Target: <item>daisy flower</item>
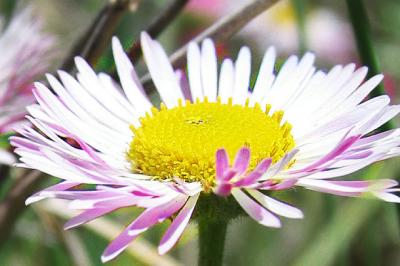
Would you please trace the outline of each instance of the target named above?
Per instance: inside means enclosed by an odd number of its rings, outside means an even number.
[[[171,217],[172,221],[162,238],[158,250],[162,255],[172,248],[182,234],[192,215],[199,218],[202,206],[213,208],[221,202],[233,202],[232,209],[240,209],[262,225],[273,227],[281,227],[279,216],[297,219],[303,217],[302,211],[267,195],[269,191],[278,191],[299,187],[331,194],[354,197],[369,195],[391,202],[400,202],[400,198],[394,194],[397,184],[394,180],[339,181],[334,178],[352,173],[370,164],[399,154],[400,133],[397,129],[373,135],[369,134],[400,112],[400,106],[389,105],[389,96],[382,96],[363,101],[382,79],[382,74],[363,82],[367,72],[366,66],[355,70],[355,65],[336,66],[327,73],[313,67],[314,55],[309,53],[300,59],[295,56],[289,57],[278,73],[273,72],[277,52],[271,47],[265,53],[254,88],[249,90],[251,55],[247,46],[241,49],[236,60],[225,58],[219,71],[213,42],[207,38],[200,46],[190,42],[187,55],[188,76],[174,72],[166,54],[159,43],[142,32],[141,43],[145,60],[153,81],[162,100],[160,107],[154,106],[147,97],[135,71],[117,38],[112,39],[113,53],[120,81],[120,86],[105,73],[96,74],[82,58],[76,57],[77,74],[76,78],[63,71],[58,72],[59,80],[51,75],[46,75],[52,90],[37,82],[33,91],[38,103],[30,106],[28,119],[34,126],[18,130],[22,137],[12,137],[11,141],[21,158],[20,166],[36,169],[58,177],[63,181],[34,195],[27,200],[27,204],[46,198],[58,198],[70,200],[70,207],[82,210],[81,214],[66,223],[65,228],[72,228],[123,207],[136,206],[144,209],[105,250],[102,256],[102,261],[108,261],[123,251],[132,240],[154,225]],[[216,213],[215,219],[225,219],[224,215]]]
[[[43,32],[42,23],[39,19],[33,17],[31,8],[26,8],[15,15],[11,20],[8,26],[4,29],[0,24],[0,49],[1,53],[0,62],[0,134],[6,133],[25,124],[26,107],[34,102],[34,98],[31,92],[33,79],[44,72],[48,68],[50,59],[49,52],[54,42],[54,38]],[[14,160],[13,156],[5,150],[0,150],[0,163],[12,164]]]

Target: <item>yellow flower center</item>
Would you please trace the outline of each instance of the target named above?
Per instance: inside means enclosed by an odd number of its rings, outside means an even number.
[[[275,162],[282,158],[284,154],[294,147],[294,139],[290,133],[291,125],[287,122],[281,125],[281,120],[283,116],[283,111],[278,111],[269,115],[270,106],[266,105],[265,112],[258,104],[254,107],[233,105],[231,100],[226,104],[219,102],[210,102],[206,101],[193,103],[188,101],[183,105],[168,109],[162,104],[160,110],[153,108],[151,113],[141,119],[141,126],[136,128],[131,126],[134,136],[127,155],[132,164],[133,170],[163,180],[169,180],[177,177],[187,182],[200,181],[206,189],[212,187],[215,183],[215,154],[218,149],[225,148],[231,160],[242,146],[250,147],[251,153],[250,170],[254,168],[262,159],[271,158]]]

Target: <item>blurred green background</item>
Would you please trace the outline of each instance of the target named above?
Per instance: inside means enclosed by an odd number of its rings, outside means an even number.
[[[370,200],[336,197],[299,189],[277,194],[277,198],[285,200],[302,209],[305,215],[303,220],[284,220],[282,229],[266,228],[247,218],[236,220],[229,226],[224,260],[226,265],[294,265],[298,266],[319,265],[400,265],[400,235],[399,222],[394,204]],[[268,45],[275,45],[282,61],[290,54],[301,54],[305,49],[316,52],[318,68],[328,69],[335,64],[359,63],[344,1],[307,1],[283,1],[250,23],[230,41],[217,46],[219,57],[235,56],[240,46],[245,45],[251,47],[254,69],[257,69],[263,53]],[[48,200],[28,207],[16,225],[11,237],[0,251],[0,265],[29,265],[36,266],[59,265],[78,265],[82,266],[101,265],[100,256],[109,241],[139,213],[137,209],[123,209],[86,226],[68,231],[62,229],[63,224],[71,215],[64,202]],[[0,12],[8,18],[17,2],[22,5],[29,4],[33,6],[36,14],[44,20],[48,31],[57,36],[59,59],[68,54],[73,44],[85,30],[107,0],[34,0],[28,1],[0,0]],[[395,104],[399,102],[398,86],[400,77],[400,1],[394,0],[376,1],[365,1],[371,24],[374,45],[385,77],[385,88]],[[189,227],[176,248],[162,259],[156,255],[156,247],[167,224],[162,224],[150,230],[135,242],[130,249],[106,265],[195,265],[197,260],[197,235],[196,224]],[[248,1],[242,0],[192,0],[182,13],[159,38],[170,54],[175,50],[222,16],[233,11]],[[115,33],[127,48],[138,37],[140,32],[160,11],[170,1],[164,0],[140,0],[138,8],[124,16]],[[351,178],[399,178],[400,168],[397,159],[383,163],[379,163],[352,176]],[[96,70],[110,72],[114,70],[109,46],[96,66]],[[14,181],[11,176],[0,185],[0,200]],[[139,63],[139,73],[143,74],[145,70]],[[54,63],[54,69],[60,64],[60,60]]]

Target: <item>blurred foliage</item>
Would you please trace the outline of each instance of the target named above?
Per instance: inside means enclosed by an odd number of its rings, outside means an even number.
[[[0,147],[1,149],[5,149],[9,147],[9,143],[8,139],[14,134],[12,133],[8,133],[4,134],[0,134]]]
[[[300,189],[295,189],[282,193],[277,193],[277,197],[287,201],[304,210],[305,216],[303,220],[284,220],[284,227],[278,230],[264,227],[249,219],[242,218],[233,222],[229,228],[224,261],[226,265],[293,265],[297,266],[322,265],[400,265],[400,234],[396,218],[394,205],[375,201],[352,199],[344,199]],[[0,252],[0,265],[44,266],[57,265],[101,265],[100,255],[111,239],[106,239],[85,228],[79,228],[66,233],[61,229],[65,219],[30,206],[18,222],[11,238]],[[85,29],[106,0],[24,0],[0,0],[0,12],[8,18],[16,5],[29,3],[33,5],[38,14],[46,19],[48,29],[59,37],[59,54],[67,54],[73,43]],[[365,1],[372,22],[373,36],[383,71],[388,77],[387,89],[391,94],[394,101],[398,102],[398,95],[394,85],[400,81],[399,54],[400,32],[400,1],[395,0],[375,1]],[[162,35],[160,39],[170,53],[218,18],[208,14],[190,10],[181,15]],[[119,37],[126,49],[139,37],[140,31],[154,18],[167,1],[147,0],[141,2],[138,9],[124,16],[115,35]],[[239,34],[231,42],[218,45],[218,52],[221,57],[231,54],[235,56],[240,46],[247,45],[253,49],[253,83],[265,47],[260,48],[249,34]],[[178,246],[170,254],[186,265],[194,265],[197,259],[196,234],[186,234]],[[347,12],[343,3],[336,1],[326,1],[308,0],[306,8],[302,5],[299,20],[305,25],[303,16],[307,16],[312,9],[324,8],[337,15],[344,23],[348,23]],[[397,177],[400,169],[398,163],[394,159],[384,164],[379,164],[348,178],[390,178]],[[138,214],[140,210],[128,208],[106,216],[121,225],[127,224]],[[114,63],[109,48],[101,58],[96,67],[99,71],[110,72],[114,70]],[[125,252],[116,259],[105,265],[146,265]],[[152,229],[143,236],[156,246],[169,221]],[[326,59],[323,54],[317,54],[319,66],[328,70],[333,63],[344,64],[357,59],[354,49],[345,62],[332,62]],[[83,247],[80,251],[85,260],[73,253],[66,243],[71,232]],[[0,180],[0,198],[4,197],[14,179]],[[0,136],[0,146],[5,145],[7,136]],[[145,73],[143,65],[139,63],[139,73]],[[304,39],[300,47],[306,49],[307,43]],[[284,62],[280,58],[278,65]],[[292,1],[298,5],[300,1]]]

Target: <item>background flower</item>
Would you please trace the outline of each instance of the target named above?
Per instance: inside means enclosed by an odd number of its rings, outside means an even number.
[[[344,22],[342,18],[331,9],[318,7],[306,9],[305,26],[305,40],[307,44],[307,48],[319,55],[319,59],[327,61],[330,63],[340,63],[353,58],[354,43],[350,25]],[[282,53],[289,54],[296,52],[299,48],[299,28],[298,28],[295,8],[292,1],[289,0],[280,1],[269,10],[265,12],[251,22],[240,32],[240,36],[255,42],[261,51],[267,47],[272,45],[280,48]],[[210,1],[198,0],[191,3],[188,7],[188,11],[192,12],[205,20],[212,18],[217,19],[222,16],[235,10],[249,1]]]
[[[27,106],[34,102],[34,98],[31,92],[33,80],[46,71],[50,64],[50,60],[54,55],[52,49],[54,45],[54,39],[51,35],[44,33],[42,23],[39,18],[33,16],[31,8],[28,7],[23,10],[18,11],[11,19],[7,26],[4,25],[0,30],[0,49],[1,53],[0,62],[0,134],[4,133],[8,133],[26,124],[25,117]],[[13,156],[4,150],[0,150],[0,162],[9,164],[14,161]]]

